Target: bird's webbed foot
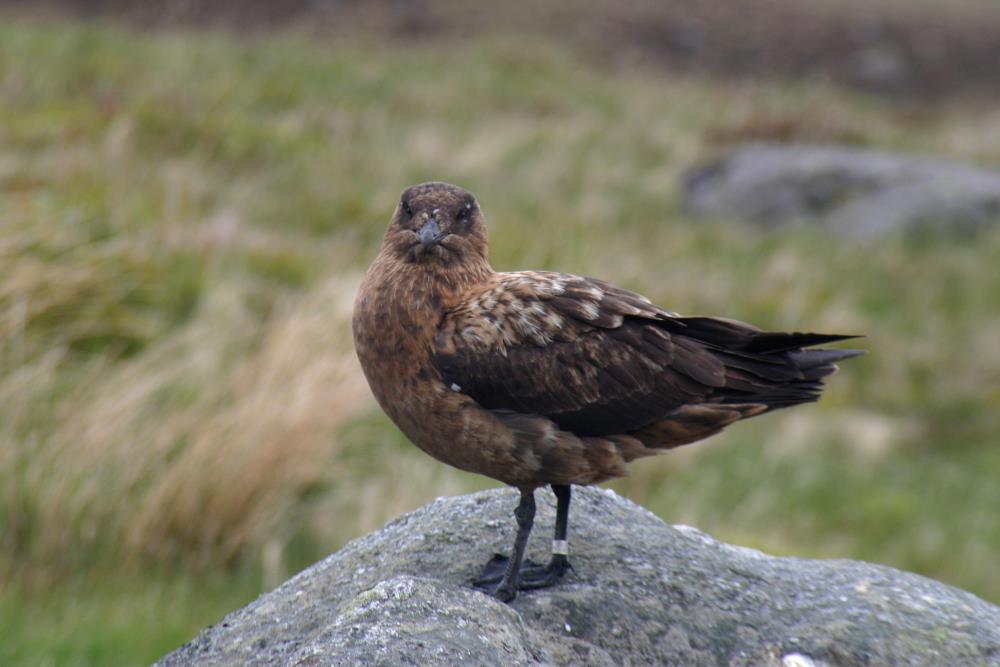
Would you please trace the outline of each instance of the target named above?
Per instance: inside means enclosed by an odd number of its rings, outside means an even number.
[[[518,586],[518,590],[531,590],[551,587],[560,581],[568,571],[573,569],[567,557],[561,554],[554,554],[547,564],[542,565],[529,559],[525,560],[521,568]],[[486,564],[478,577],[472,582],[476,588],[495,595],[507,569],[509,558],[500,554],[495,554],[491,560]]]

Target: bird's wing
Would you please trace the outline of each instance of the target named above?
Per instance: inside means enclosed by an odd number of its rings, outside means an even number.
[[[719,357],[695,339],[672,333],[671,328],[684,328],[677,316],[652,304],[648,299],[595,279],[549,272],[499,273],[494,281],[473,291],[444,317],[436,341],[435,360],[444,379],[454,390],[464,392],[486,408],[547,416],[564,429],[580,435],[603,435],[629,432],[650,424],[682,405],[702,402],[727,384],[727,368]]]

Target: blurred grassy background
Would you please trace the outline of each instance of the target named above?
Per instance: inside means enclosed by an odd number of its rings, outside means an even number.
[[[986,165],[1000,164],[1000,113],[989,95],[868,94],[833,83],[838,77],[728,77],[637,58],[622,66],[594,56],[585,35],[505,30],[381,31],[378,16],[355,24],[242,31],[176,24],[151,30],[127,23],[5,12],[0,20],[0,665],[143,665],[340,544],[434,498],[496,485],[436,463],[408,444],[373,404],[353,356],[348,324],[354,291],[403,186],[430,178],[458,182],[477,194],[491,223],[493,264],[499,269],[544,268],[605,277],[685,313],[726,314],[767,327],[862,332],[871,355],[848,363],[820,404],[755,420],[706,443],[634,465],[631,477],[610,485],[670,521],[693,524],[723,539],[781,554],[865,559],[927,574],[1000,603],[1000,584],[991,572],[1000,548],[1000,448],[995,446],[1000,428],[1000,228],[970,238],[896,237],[862,245],[837,242],[808,227],[770,235],[737,223],[692,221],[678,207],[677,179],[684,169],[732,141],[757,138],[838,141],[940,155]]]

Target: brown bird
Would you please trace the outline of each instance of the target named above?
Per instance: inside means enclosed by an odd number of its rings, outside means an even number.
[[[474,583],[507,602],[520,590],[551,586],[570,568],[566,541],[571,484],[592,484],[625,475],[627,462],[711,436],[733,422],[780,408],[818,400],[824,377],[836,371],[834,362],[863,353],[857,350],[804,349],[853,336],[770,332],[730,319],[680,316],[657,306],[645,297],[593,278],[543,271],[497,272],[489,265],[486,222],[474,196],[460,187],[433,181],[403,191],[378,254],[367,273],[356,300],[353,319],[354,345],[377,402],[408,438],[428,454],[457,468],[485,475],[520,489],[521,498],[515,512],[518,529],[510,558],[495,556]],[[534,490],[550,484],[558,500],[551,561],[543,567],[521,561],[535,513]]]

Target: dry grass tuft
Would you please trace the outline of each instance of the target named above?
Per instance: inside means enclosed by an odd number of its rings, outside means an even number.
[[[258,327],[238,286],[223,284],[214,289],[189,324],[126,363],[87,369],[87,377],[53,411],[58,425],[24,458],[20,490],[30,496],[19,505],[31,508],[31,551],[45,560],[60,561],[59,555],[88,549],[103,541],[124,547],[129,559],[158,562],[186,561],[195,566],[234,561],[282,531],[275,524],[311,487],[329,481],[337,449],[336,428],[370,404],[370,397],[351,350],[349,320],[356,278],[335,277],[299,299],[288,299],[264,327]],[[33,380],[43,385],[50,380],[55,359],[44,359],[33,366]],[[12,384],[4,381],[0,393],[13,394]],[[9,381],[24,383],[28,371]]]
[[[371,404],[370,395],[353,354],[349,328],[350,313],[357,282],[354,278],[334,277],[300,301],[266,330],[258,350],[236,365],[213,403],[216,407],[186,435],[187,443],[146,493],[128,530],[127,544],[134,553],[158,554],[178,549],[206,555],[206,561],[237,559],[249,545],[260,546],[271,536],[283,534],[279,523],[301,496],[336,473],[336,428]]]

